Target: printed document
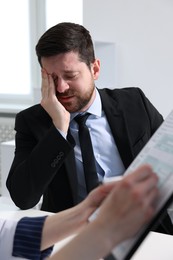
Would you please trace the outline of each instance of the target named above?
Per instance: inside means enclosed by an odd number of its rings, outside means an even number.
[[[151,165],[154,170],[158,175],[159,179],[159,184],[158,182],[160,193],[159,199],[157,202],[156,207],[156,211],[159,212],[167,201],[173,194],[173,110],[165,120],[142,150],[136,158],[132,163],[125,173],[126,175],[133,171],[139,166],[146,163]],[[128,253],[135,243],[139,238],[143,231],[143,230],[133,238],[123,242],[112,251],[112,253],[115,257],[115,259],[120,260],[124,260]]]

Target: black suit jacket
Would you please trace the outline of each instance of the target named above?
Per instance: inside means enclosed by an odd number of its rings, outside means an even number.
[[[77,203],[78,189],[77,176],[74,155],[73,145],[64,139],[54,126],[51,119],[45,110],[39,104],[31,107],[18,113],[16,117],[15,125],[16,135],[16,146],[14,159],[7,180],[7,187],[14,202],[19,208],[24,209],[31,208],[37,204],[43,194],[43,200],[42,209],[47,211],[56,212],[69,208]],[[162,122],[163,118],[156,109],[145,96],[139,88],[125,88],[112,90],[108,89],[100,89],[99,92],[101,96],[102,107],[105,112],[106,116],[125,168],[126,169]]]
[[[39,103],[17,114],[15,123],[16,137],[16,146],[14,159],[11,167],[7,181],[7,187],[14,202],[20,209],[27,209],[35,206],[43,194],[43,200],[42,209],[47,211],[56,212],[69,208],[77,203],[78,187],[76,170],[73,147],[69,142],[64,139],[54,126],[51,119]],[[102,107],[105,112],[106,116],[125,168],[127,168],[133,160],[162,122],[163,118],[156,109],[145,96],[143,92],[138,88],[125,88],[112,90],[108,89],[100,89],[99,92],[101,96]]]

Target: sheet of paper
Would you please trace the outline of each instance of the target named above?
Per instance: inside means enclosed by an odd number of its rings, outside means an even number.
[[[126,170],[125,175],[129,174],[139,166],[146,163],[151,165],[154,170],[158,175],[159,179],[159,184],[158,182],[160,192],[160,196],[157,202],[156,206],[156,210],[158,213],[168,199],[173,193],[173,110],[165,120],[149,141],[136,158],[132,163],[128,169]],[[118,246],[114,249],[113,249],[112,253],[117,260],[125,260],[128,253],[144,231],[145,227],[133,238],[125,241]]]

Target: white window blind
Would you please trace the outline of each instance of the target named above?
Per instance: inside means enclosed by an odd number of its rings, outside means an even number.
[[[0,81],[0,112],[17,110],[17,111],[35,103],[35,100],[39,100],[40,87],[41,83],[40,76],[40,69],[35,52],[35,46],[38,40],[44,31],[57,23],[66,21],[79,23],[82,24],[83,14],[83,0],[5,0],[0,2],[0,31],[1,35],[0,46],[0,70],[1,74]]]
[[[0,93],[3,94],[13,95],[14,94],[26,95],[30,94],[30,66],[29,43],[29,25],[28,0],[7,0],[1,1],[0,16],[0,31],[1,35],[0,48],[1,66],[0,89]]]

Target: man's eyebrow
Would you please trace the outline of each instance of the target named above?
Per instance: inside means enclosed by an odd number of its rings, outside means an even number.
[[[78,73],[78,71],[68,70],[64,70],[63,73],[68,74],[73,74]],[[53,77],[51,78],[56,78],[59,76],[57,74],[53,72],[54,73],[49,73],[47,74]]]
[[[79,71],[69,70],[64,70],[64,73],[75,73]]]

